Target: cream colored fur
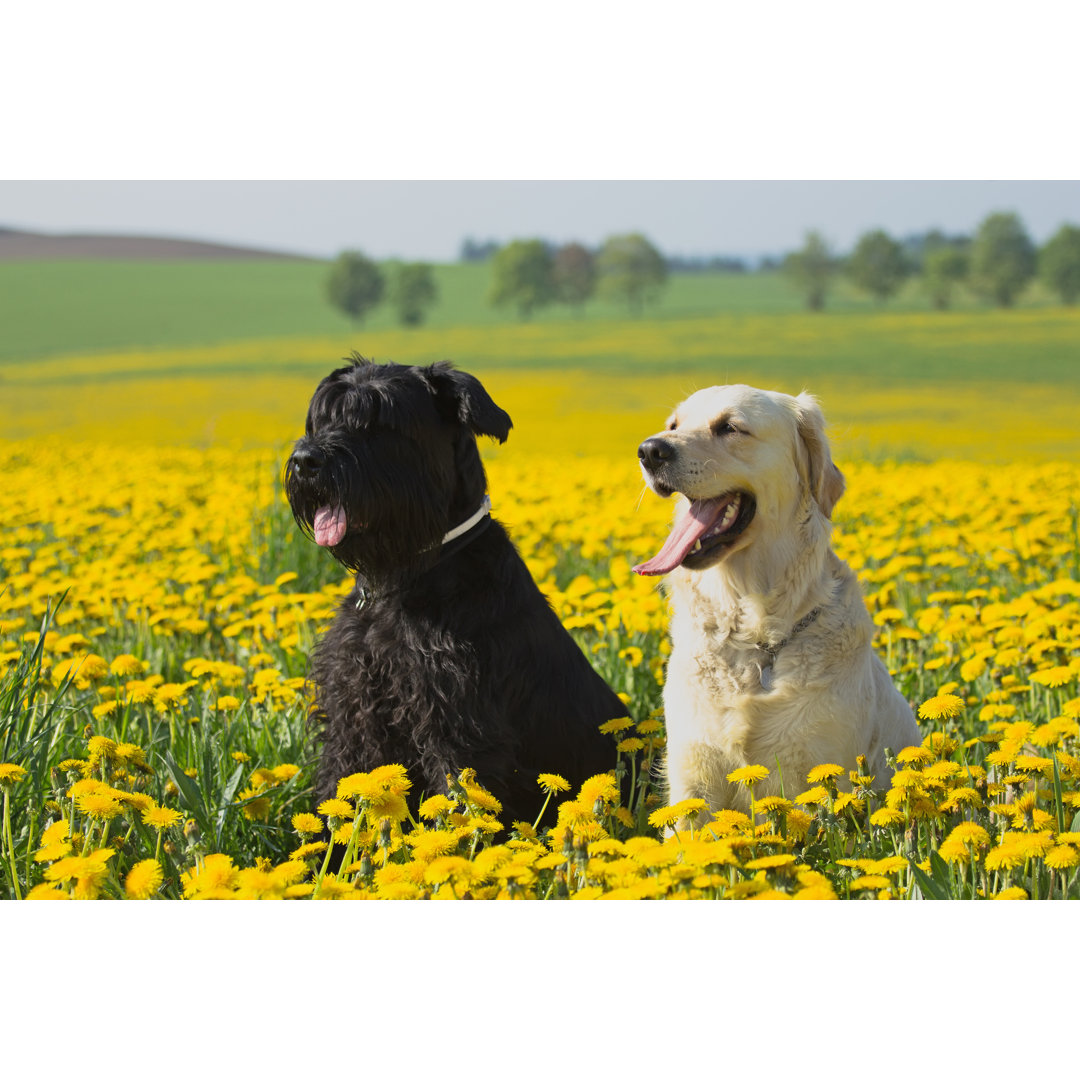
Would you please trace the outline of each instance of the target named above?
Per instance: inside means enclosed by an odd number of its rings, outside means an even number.
[[[887,786],[891,774],[883,754],[921,741],[911,710],[871,646],[874,629],[854,573],[830,550],[831,512],[843,489],[843,478],[830,459],[821,410],[811,395],[792,396],[741,386],[721,386],[697,392],[677,408],[662,437],[678,453],[663,483],[679,492],[676,520],[688,511],[689,499],[711,498],[735,490],[750,492],[758,503],[753,521],[719,560],[701,571],[678,566],[665,579],[670,604],[672,649],[664,692],[668,744],[666,767],[670,803],[698,796],[712,809],[750,809],[746,788],[726,782],[727,773],[751,763],[769,767],[770,777],[755,787],[755,797],[782,793],[789,798],[807,789],[808,770],[825,762],[855,769],[857,755],[865,755],[876,786]],[[818,607],[822,610],[813,622],[793,635],[797,623]],[[713,434],[724,418],[738,431]],[[779,645],[774,664],[760,644]],[[643,469],[653,490],[656,479]]]

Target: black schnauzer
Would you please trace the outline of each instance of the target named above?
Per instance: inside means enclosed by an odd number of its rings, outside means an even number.
[[[561,774],[574,785],[615,765],[614,745],[597,727],[628,711],[593,669],[537,587],[502,525],[491,517],[476,435],[505,441],[513,425],[476,378],[443,361],[426,367],[371,363],[356,356],[321,382],[310,403],[306,426],[285,467],[285,489],[299,527],[356,574],[356,584],[312,654],[310,677],[315,689],[314,721],[320,730],[321,754],[316,787],[319,800],[335,795],[339,777],[392,762],[408,767],[415,795],[447,792],[447,775],[469,766],[503,805],[503,822],[534,820],[542,798],[536,779],[541,770]]]

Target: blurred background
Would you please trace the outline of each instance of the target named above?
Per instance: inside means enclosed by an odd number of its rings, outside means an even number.
[[[0,376],[7,437],[122,439],[201,444],[280,444],[297,435],[314,382],[354,350],[370,358],[420,364],[447,358],[487,379],[515,415],[517,445],[543,447],[558,433],[563,449],[626,455],[687,392],[707,384],[742,381],[795,393],[808,388],[822,396],[841,455],[911,458],[1070,457],[1075,451],[1073,416],[1080,401],[1080,184],[1072,181],[717,181],[0,180]]]

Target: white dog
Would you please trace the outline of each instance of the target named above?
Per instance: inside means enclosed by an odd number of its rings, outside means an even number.
[[[728,773],[750,764],[768,766],[771,775],[754,788],[755,797],[784,794],[788,799],[807,789],[807,773],[816,765],[830,763],[853,769],[862,754],[877,787],[887,786],[891,774],[884,755],[921,741],[914,715],[871,646],[874,629],[854,573],[830,549],[831,513],[844,488],[843,476],[832,462],[824,433],[824,417],[815,399],[733,385],[700,390],[676,408],[665,431],[643,441],[638,453],[648,487],[663,497],[680,494],[671,534],[658,555],[634,569],[641,575],[665,575],[671,610],[671,652],[664,691],[668,743],[666,768],[670,803],[699,796],[712,809],[750,809],[746,787],[726,781]]]

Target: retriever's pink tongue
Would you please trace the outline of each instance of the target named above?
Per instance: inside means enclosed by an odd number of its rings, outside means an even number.
[[[682,563],[696,543],[715,523],[726,509],[730,499],[721,499],[698,500],[691,503],[688,512],[677,522],[660,552],[648,561],[633,567],[635,573],[645,576],[668,574]]]
[[[327,506],[319,509],[314,516],[313,525],[314,539],[318,545],[326,547],[333,547],[338,545],[345,536],[347,525],[344,507],[333,507]]]

